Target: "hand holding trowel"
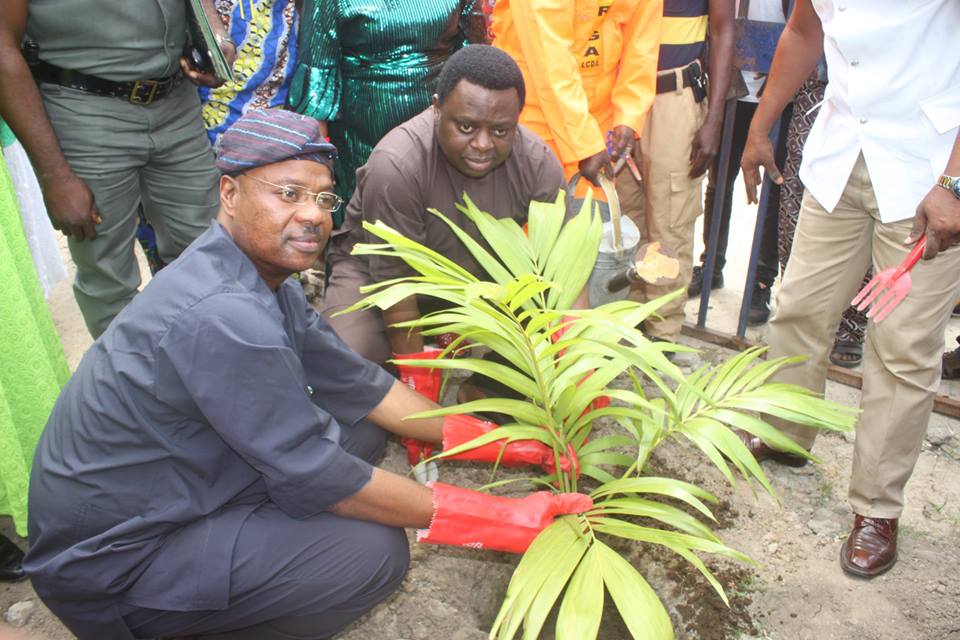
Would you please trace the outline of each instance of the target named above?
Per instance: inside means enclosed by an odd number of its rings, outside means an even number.
[[[880,322],[890,314],[893,310],[906,296],[912,287],[912,280],[909,272],[922,256],[926,245],[926,236],[923,235],[900,266],[886,269],[875,275],[850,303],[862,312],[872,305],[866,315],[876,322]]]

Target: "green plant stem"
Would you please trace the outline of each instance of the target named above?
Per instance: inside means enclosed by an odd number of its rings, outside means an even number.
[[[543,426],[552,434],[554,442],[553,449],[554,459],[560,491],[565,493],[576,491],[575,470],[571,468],[570,473],[564,473],[561,468],[561,456],[566,453],[567,445],[562,429],[553,429],[554,418],[549,400],[549,394],[542,371],[539,364],[535,349],[522,325],[514,312],[507,305],[497,302],[497,306],[510,317],[520,330],[529,358],[532,373],[543,403],[542,407],[547,414],[547,424]]]

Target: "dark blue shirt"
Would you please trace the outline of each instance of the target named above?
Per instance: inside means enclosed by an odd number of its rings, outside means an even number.
[[[373,469],[339,447],[341,429],[350,429],[383,399],[395,379],[348,349],[306,301],[299,283],[289,279],[275,292],[269,289],[251,262],[216,221],[177,260],[166,268],[124,309],[88,351],[57,402],[36,451],[29,496],[31,549],[24,564],[40,597],[61,601],[116,600],[143,607],[184,611],[227,607],[232,549],[243,522],[256,507],[271,499],[292,518],[311,517],[353,494],[369,481]],[[163,545],[165,567],[151,560]]]

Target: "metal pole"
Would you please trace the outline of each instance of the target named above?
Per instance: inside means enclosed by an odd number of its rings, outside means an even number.
[[[706,249],[706,257],[702,269],[702,286],[698,316],[697,328],[705,328],[711,290],[712,279],[716,258],[716,248],[718,240],[721,218],[721,211],[726,193],[726,188],[728,164],[730,155],[734,121],[734,113],[737,101],[732,98],[725,103],[723,129],[719,156],[713,207],[711,213],[711,221]]]
[[[741,338],[745,336],[746,324],[753,291],[756,281],[756,271],[759,259],[760,247],[762,243],[764,227],[768,203],[773,182],[765,171],[762,183],[749,262],[739,316],[737,334]],[[773,128],[770,137],[772,147],[775,151],[778,146],[780,134],[780,119],[778,119]]]

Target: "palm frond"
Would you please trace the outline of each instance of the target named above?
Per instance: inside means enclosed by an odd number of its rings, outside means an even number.
[[[527,399],[489,398],[417,414],[420,418],[488,410],[510,416],[510,422],[433,458],[438,459],[497,441],[536,440],[552,448],[557,459],[571,447],[579,458],[581,477],[600,483],[591,493],[595,507],[583,515],[560,517],[537,537],[519,562],[489,636],[500,640],[537,638],[559,599],[557,639],[592,640],[598,633],[606,588],[633,637],[672,640],[673,630],[663,605],[637,569],[604,542],[607,536],[665,547],[692,564],[726,602],[722,586],[699,556],[706,553],[750,563],[750,559],[725,545],[706,523],[715,519],[708,505],[718,501],[711,493],[682,480],[645,475],[648,459],[659,444],[670,438],[699,449],[732,484],[740,476],[772,493],[774,488],[733,430],[741,428],[776,449],[806,455],[795,443],[768,422],[772,417],[822,429],[845,430],[852,428],[857,413],[798,387],[770,382],[777,371],[798,361],[797,357],[763,361],[764,349],[749,349],[717,365],[706,365],[687,376],[666,357],[672,351],[691,351],[689,347],[652,342],[636,327],[683,291],[644,304],[626,300],[584,310],[569,309],[589,278],[598,252],[602,226],[589,196],[578,213],[565,221],[565,197],[561,192],[553,203],[531,203],[526,232],[512,219],[498,219],[479,209],[466,195],[458,210],[477,227],[484,242],[477,240],[436,209],[429,212],[444,221],[488,275],[481,280],[439,253],[410,240],[382,223],[363,225],[380,242],[355,245],[357,255],[388,256],[406,262],[413,274],[364,287],[365,299],[348,309],[389,308],[411,296],[430,296],[445,302],[445,309],[396,326],[429,336],[452,332],[460,335],[437,360],[405,360],[406,364],[449,371],[457,368],[497,379]],[[553,491],[576,491],[578,479],[571,472],[492,481],[485,490],[522,480]],[[466,350],[468,343],[495,351],[507,364],[470,356],[455,360],[445,357]],[[590,439],[595,420],[606,417],[621,429],[615,434]],[[614,403],[596,410],[593,403],[606,394]],[[631,388],[611,388],[613,381],[627,376]]]

